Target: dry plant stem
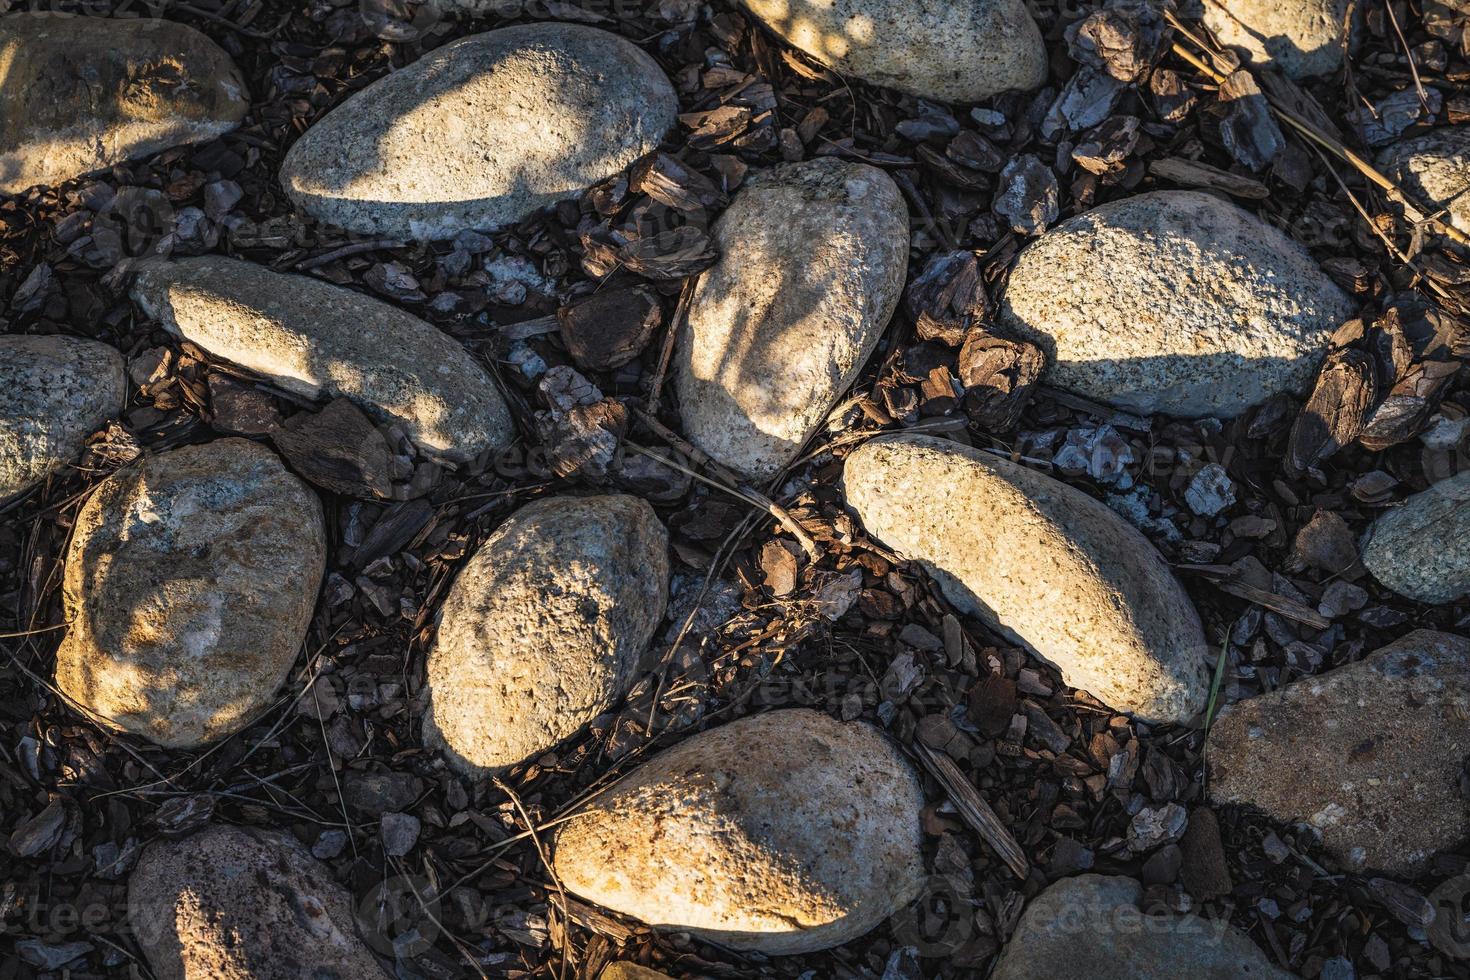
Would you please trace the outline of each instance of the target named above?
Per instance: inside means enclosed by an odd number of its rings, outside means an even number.
[[[406,882],[424,916],[445,936],[452,942],[461,955],[482,980],[488,980],[488,976],[475,960],[467,944],[457,935],[447,928],[424,901],[414,882],[413,876],[406,874],[407,868],[402,862],[396,859],[391,859],[392,865],[402,880]]]
[[[1029,866],[1023,850],[992,809],[958,767],[946,756],[916,741],[914,747],[925,767],[944,787],[965,820],[1002,859],[1017,878],[1024,881],[1029,875]]]
[[[1414,55],[1407,42],[1396,16],[1393,3],[1389,2],[1384,5],[1396,36],[1404,52],[1421,106],[1428,112],[1428,103],[1427,94],[1420,75]]]
[[[677,336],[686,317],[697,277],[690,277],[684,284],[675,312],[667,327],[659,359],[649,389],[648,404],[656,409],[662,393],[663,386]]]
[[[531,834],[531,838],[541,862],[559,895],[562,915],[563,945],[559,976],[565,980],[567,967],[571,957],[567,927],[570,921],[567,908],[568,900],[564,887],[552,867],[548,855],[531,819],[520,798],[511,787],[498,777],[494,777],[492,781],[511,801]]]

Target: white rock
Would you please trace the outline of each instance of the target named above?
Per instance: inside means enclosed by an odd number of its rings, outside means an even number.
[[[1140,414],[1233,417],[1275,393],[1301,389],[1311,381],[1332,333],[1353,314],[1353,303],[1324,274],[1306,250],[1278,230],[1232,204],[1198,191],[1159,191],[1110,202],[1056,226],[1023,251],[1011,274],[1000,313],[1001,326],[1043,347],[1049,358],[1047,382]]]
[[[1291,78],[1298,79],[1329,74],[1341,67],[1351,28],[1347,15],[1352,7],[1351,0],[1186,0],[1181,9],[1186,17],[1202,19],[1204,24],[1224,46],[1236,49],[1252,64],[1274,66]]]
[[[450,42],[355,94],[318,121],[291,147],[281,167],[280,181],[298,208],[321,221],[362,233],[427,239],[448,238],[465,229],[490,229],[509,224],[612,176],[655,148],[674,122],[678,104],[672,86],[655,61],[631,42],[602,30],[572,24],[536,23],[504,28]]]
[[[1144,888],[1134,879],[1088,874],[1056,882],[1029,903],[990,980],[1030,980],[1085,975],[1093,980],[1175,980],[1184,976],[1200,980],[1293,980],[1292,975],[1275,967],[1265,953],[1226,920],[1206,920],[1194,915],[1176,917],[1146,916],[1141,909]]]
[[[750,717],[698,734],[648,761],[591,801],[584,812],[558,827],[553,844],[553,867],[568,890],[598,905],[666,929],[686,932],[737,949],[784,956],[830,948],[863,935],[918,896],[922,883],[920,812],[925,804],[919,780],[905,758],[879,731],[863,723],[844,724],[809,709],[792,709]]]
[[[1443,220],[1461,232],[1470,234],[1470,124],[1442,127],[1394,145],[1381,154],[1378,161],[1380,169],[1402,186],[1412,200],[1435,211],[1444,210]]]
[[[770,477],[792,460],[859,372],[894,313],[905,280],[908,248],[907,209],[895,184],[883,171],[861,164],[826,158],[778,167],[750,180],[713,227],[721,259],[698,280],[676,351],[674,377],[686,436],[721,463],[750,477]]]
[[[1383,512],[1371,525],[1362,542],[1362,561],[1376,580],[1406,598],[1433,605],[1448,603],[1470,593],[1470,470],[1440,482],[1406,500],[1402,505]]]
[[[496,384],[459,343],[426,322],[368,296],[312,278],[277,273],[256,264],[214,256],[173,261],[151,260],[142,264],[131,294],[141,309],[171,333],[217,356],[258,374],[285,389],[308,398],[347,397],[381,422],[400,425],[423,453],[457,464],[509,444],[515,436],[509,412]]]
[[[293,837],[273,831],[239,827],[213,826],[180,840],[162,838],[147,848],[128,882],[128,922],[157,980],[284,980],[309,977],[321,980],[386,980],[386,975],[355,931],[353,898]]]
[[[847,500],[872,536],[905,557],[923,564],[955,606],[992,624],[1058,668],[1067,682],[1116,708],[1155,722],[1187,722],[1203,710],[1208,692],[1210,661],[1199,618],[1189,599],[1149,541],[1106,506],[1072,487],[991,454],[929,436],[888,436],[868,442],[848,457],[843,480]]]
[[[1195,474],[1185,491],[1185,500],[1193,512],[1202,516],[1213,517],[1235,503],[1236,497],[1233,484],[1225,468],[1217,463],[1208,463]]]
[[[75,459],[90,436],[121,411],[126,391],[125,367],[121,355],[111,347],[94,341],[58,336],[0,335],[0,502],[35,485]]]
[[[69,629],[57,653],[56,679],[59,690],[105,723],[170,748],[190,748],[218,739],[247,724],[268,705],[296,658],[311,617],[325,562],[326,540],[320,501],[268,449],[247,440],[230,438],[146,457],[119,470],[99,486],[79,512],[66,561],[63,592]]]
[[[249,108],[249,98],[237,69],[226,53],[201,32],[185,25],[154,17],[115,18],[17,12],[0,17],[0,194],[14,194],[36,185],[51,185],[182,144],[206,142],[236,127]]]
[[[436,643],[427,663],[431,704],[425,723],[426,735],[459,768],[472,773],[501,770],[549,751],[619,701],[637,679],[648,644],[663,616],[668,596],[667,534],[649,505],[635,497],[616,495],[584,498],[558,497],[533,502],[512,515],[474,554],[456,580],[444,604]]]
[[[1006,90],[1033,90],[1047,81],[1048,62],[1042,35],[1022,0],[966,0],[962,2],[913,2],[909,0],[744,0],[745,6],[783,40],[839,73],[930,99],[966,103],[979,101]]]

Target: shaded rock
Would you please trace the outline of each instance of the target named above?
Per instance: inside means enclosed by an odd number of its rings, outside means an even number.
[[[326,542],[321,502],[270,450],[244,439],[229,438],[150,456],[122,468],[102,483],[80,510],[66,561],[63,592],[69,629],[57,652],[56,683],[63,693],[109,725],[171,748],[190,748],[226,736],[246,724],[267,705],[293,665],[311,617],[325,562]]]
[[[721,463],[752,477],[770,477],[794,457],[863,366],[898,304],[907,271],[908,213],[895,183],[882,171],[866,165],[825,158],[773,169],[749,180],[713,228],[722,257],[697,283],[675,355],[674,378],[686,436]]]
[[[1089,874],[1056,882],[1029,903],[999,960],[991,980],[1033,980],[1076,975],[1081,970],[1093,980],[1172,980],[1184,976],[1201,980],[1290,980],[1292,975],[1275,967],[1266,954],[1225,920],[1206,920],[1197,916],[1167,917],[1146,916],[1139,908],[1144,888],[1134,879]]]
[[[356,770],[349,770],[341,776],[341,793],[343,801],[355,811],[366,815],[377,816],[388,811],[397,811],[406,809],[416,802],[423,790],[421,781],[411,773],[396,771],[376,772]]]
[[[225,977],[255,980],[297,980],[308,977],[342,980],[379,980],[386,975],[355,932],[352,896],[293,837],[272,831],[241,827],[213,826],[183,839],[163,839],[147,847],[130,879],[128,893],[128,922],[157,980],[212,980]]]
[[[75,459],[89,436],[122,411],[126,391],[125,365],[119,352],[104,344],[71,337],[0,335],[0,502],[35,485]]]
[[[841,74],[855,76],[873,84],[936,100],[973,103],[1008,90],[1032,90],[1046,82],[1048,63],[1042,35],[1022,0],[972,0],[962,3],[913,3],[902,0],[744,0],[744,6],[784,41]]]
[[[316,279],[282,274],[245,261],[210,256],[171,262],[154,260],[142,264],[131,294],[140,308],[168,331],[216,356],[256,373],[288,391],[314,400],[324,395],[348,397],[381,423],[399,425],[424,454],[459,464],[508,444],[514,436],[509,410],[493,381],[460,344],[425,322],[383,302]]]
[[[1351,870],[1376,869],[1403,876],[1418,871],[1435,851],[1459,845],[1470,832],[1470,814],[1460,790],[1465,758],[1470,754],[1470,639],[1420,629],[1354,663],[1227,707],[1216,720],[1209,736],[1210,794],[1216,802],[1247,804],[1282,822],[1305,822],[1320,831],[1326,849]]]
[[[1352,5],[1351,0],[1184,0],[1181,13],[1190,18],[1200,18],[1221,44],[1239,52],[1252,64],[1274,66],[1293,79],[1330,74],[1341,67],[1351,27],[1347,15]]]
[[[606,31],[573,24],[537,23],[504,28],[453,41],[356,93],[317,122],[291,148],[281,165],[280,182],[297,207],[316,219],[357,232],[427,239],[448,238],[465,229],[493,229],[509,224],[614,175],[654,149],[674,123],[677,104],[674,89],[655,61],[632,43]]]
[[[444,604],[437,641],[427,663],[431,705],[426,718],[426,735],[464,771],[501,770],[550,750],[620,700],[638,677],[646,648],[663,616],[668,596],[668,545],[666,532],[649,505],[628,495],[549,499],[533,502],[512,515],[476,552],[458,576]]]
[[[926,568],[959,610],[980,617],[1057,667],[1066,681],[1114,707],[1153,721],[1185,722],[1200,712],[1206,703],[1210,659],[1197,612],[1150,542],[1105,505],[1062,483],[990,454],[932,437],[902,436],[871,440],[848,457],[843,482],[848,502],[873,537]]]
[[[1402,505],[1384,512],[1372,524],[1362,540],[1362,561],[1370,573],[1383,585],[1408,598],[1430,604],[1448,603],[1470,592],[1470,470],[1433,485],[1408,499]]]
[[[1208,807],[1196,806],[1189,815],[1187,828],[1179,843],[1182,854],[1181,879],[1186,891],[1198,902],[1206,902],[1231,893],[1233,885],[1216,815]]]
[[[1232,417],[1277,392],[1302,389],[1310,383],[1334,330],[1353,313],[1350,299],[1326,277],[1305,250],[1280,231],[1228,202],[1199,191],[1160,191],[1108,203],[1060,224],[1023,250],[1014,267],[1000,313],[1001,325],[1044,348],[1051,365],[1045,381],[1139,414]]]
[[[607,370],[621,366],[640,355],[662,322],[662,307],[656,295],[649,289],[635,287],[626,289],[599,291],[573,305],[561,308],[557,315],[561,335],[568,351],[579,366],[592,370]]]
[[[903,756],[879,731],[864,723],[843,724],[813,710],[792,708],[750,717],[700,733],[646,762],[590,803],[585,814],[557,827],[552,865],[568,890],[606,908],[667,929],[685,931],[736,949],[788,955],[830,948],[867,933],[918,895],[922,882],[920,810],[925,805],[918,777]]]
[[[82,175],[183,144],[206,142],[236,127],[250,107],[242,77],[228,55],[204,34],[186,25],[153,17],[117,18],[76,16],[62,13],[15,13],[0,18],[0,44],[4,69],[0,76],[0,194],[14,194],[36,185],[55,185]]]
[[[1381,153],[1377,162],[1380,169],[1406,191],[1411,200],[1436,211],[1445,210],[1442,220],[1464,233],[1470,233],[1470,124],[1438,128],[1419,136],[1398,143]]]

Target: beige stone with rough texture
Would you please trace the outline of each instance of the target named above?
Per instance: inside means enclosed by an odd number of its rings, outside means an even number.
[[[667,930],[682,931],[740,950],[787,956],[834,947],[867,933],[918,896],[922,883],[920,812],[925,804],[919,779],[905,757],[876,729],[862,722],[845,724],[810,709],[789,709],[748,717],[698,734],[647,761],[590,802],[584,812],[556,828],[552,864],[566,889],[598,905]]]
[[[1413,201],[1433,211],[1445,210],[1442,219],[1462,233],[1470,234],[1470,124],[1438,128],[1390,147],[1379,156],[1379,168],[1398,183]]]
[[[109,345],[83,339],[58,336],[0,335],[0,502],[37,484],[76,459],[86,439],[121,411],[126,393],[125,367],[121,355]]]
[[[628,962],[616,962],[608,965],[600,974],[599,980],[671,980],[667,974],[636,964]]]
[[[650,639],[665,613],[669,571],[667,533],[648,504],[627,494],[579,498],[559,497],[535,501],[513,514],[478,549],[456,579],[443,606],[437,640],[427,663],[431,704],[425,727],[431,740],[463,771],[498,771],[549,751],[616,704],[637,679]]]
[[[1188,18],[1201,18],[1204,24],[1224,46],[1235,49],[1254,65],[1269,65],[1296,79],[1330,74],[1341,67],[1351,28],[1347,15],[1352,5],[1351,0],[1186,0],[1181,9]]]
[[[458,342],[427,323],[384,302],[317,279],[278,273],[253,263],[213,256],[172,261],[154,260],[142,264],[131,294],[141,309],[171,332],[212,354],[247,369],[296,394],[312,398],[348,397],[380,422],[399,425],[424,454],[457,464],[510,444],[515,435],[508,408],[493,380]]]
[[[69,627],[57,653],[56,680],[61,692],[112,726],[173,749],[199,746],[239,730],[268,705],[294,663],[311,618],[325,562],[326,542],[321,504],[313,492],[264,447],[244,439],[229,438],[146,457],[120,469],[99,486],[79,512],[66,561],[62,590]]]
[[[1142,414],[1233,417],[1276,393],[1303,389],[1312,379],[1333,332],[1355,312],[1351,300],[1327,278],[1307,251],[1282,232],[1229,202],[1198,191],[1159,191],[1101,205],[1046,232],[1020,254],[1010,277],[999,317],[1002,327],[1041,346],[1049,358],[1046,382]]]
[[[115,18],[19,12],[0,17],[0,194],[14,194],[36,185],[53,185],[178,145],[209,141],[235,128],[249,109],[249,99],[240,74],[228,55],[203,33],[185,25],[153,17]]]
[[[1130,878],[1090,874],[1058,881],[1029,902],[990,980],[1039,980],[1084,975],[1093,980],[1292,980],[1293,975],[1276,967],[1267,954],[1226,920],[1207,920],[1197,916],[1145,916],[1140,908],[1145,893],[1141,884]]]
[[[1456,848],[1470,836],[1470,810],[1460,790],[1465,761],[1470,755],[1470,639],[1420,629],[1354,663],[1227,707],[1212,725],[1208,747],[1210,796],[1218,802],[1251,805],[1282,823],[1305,822],[1321,832],[1325,848],[1353,872],[1372,869],[1403,877],[1418,873],[1435,851]]]
[[[895,183],[883,171],[866,165],[828,158],[778,167],[751,179],[713,227],[721,259],[698,280],[678,344],[673,375],[686,436],[721,463],[750,477],[770,477],[793,459],[861,369],[893,315],[905,281],[908,249],[908,212]]]
[[[969,104],[1009,90],[1029,91],[1046,83],[1049,65],[1042,35],[1022,0],[744,0],[744,5],[784,41],[837,72],[925,98]]]
[[[1470,470],[1435,484],[1405,501],[1402,505],[1383,512],[1368,529],[1361,547],[1363,564],[1378,582],[1407,598],[1433,605],[1446,604],[1470,593]]]
[[[654,60],[631,42],[605,31],[580,25],[543,22],[508,27],[452,41],[356,93],[311,127],[289,150],[279,172],[281,183],[298,208],[321,221],[361,233],[440,240],[468,228],[488,230],[510,224],[613,176],[655,148],[674,123],[678,105],[672,85]]]
[[[870,441],[847,458],[843,482],[847,500],[874,538],[929,570],[951,602],[964,612],[981,617],[1058,668],[1067,682],[1114,707],[1154,722],[1187,722],[1203,710],[1208,692],[1210,659],[1198,615],[1184,591],[1149,541],[1102,503],[1065,484],[994,455],[933,437],[889,436]]]
[[[160,839],[146,848],[128,882],[128,922],[156,980],[386,980],[386,975],[355,931],[353,898],[295,838],[274,830],[214,825],[182,839]]]

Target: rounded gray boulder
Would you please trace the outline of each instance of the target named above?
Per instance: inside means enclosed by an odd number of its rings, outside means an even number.
[[[1347,16],[1353,5],[1351,0],[1188,0],[1181,6],[1185,17],[1200,18],[1220,43],[1241,53],[1250,64],[1274,66],[1293,79],[1331,74],[1341,66],[1352,30]]]
[[[82,339],[58,336],[0,335],[0,502],[26,490],[76,459],[86,439],[122,410],[126,392],[125,366],[121,355],[109,345]]]
[[[1366,532],[1361,549],[1363,564],[1378,582],[1407,598],[1432,605],[1450,603],[1470,592],[1470,470],[1435,484],[1379,516]]]
[[[826,158],[774,168],[750,180],[713,227],[721,258],[697,282],[676,351],[673,377],[686,436],[720,463],[751,477],[770,477],[791,461],[819,426],[871,354],[896,307],[905,281],[908,252],[908,212],[896,185],[882,170],[862,164]]]
[[[825,66],[875,84],[926,98],[969,104],[1009,90],[1027,91],[1039,87],[1047,80],[1048,60],[1042,35],[1022,0],[967,0],[963,2],[895,0],[742,0],[747,8],[779,37]]]
[[[465,229],[489,230],[506,225],[610,178],[655,148],[674,122],[678,104],[672,85],[654,60],[631,42],[603,30],[572,24],[536,23],[498,29],[451,42],[350,97],[310,128],[288,151],[280,171],[281,184],[299,209],[318,220],[356,232],[422,239],[446,239]]]
[[[131,293],[140,309],[174,335],[305,398],[348,397],[381,423],[398,424],[424,454],[456,464],[511,443],[514,432],[508,408],[493,380],[458,342],[429,324],[386,303],[314,278],[282,274],[252,263],[215,256],[176,261],[150,260],[141,265]]]
[[[556,829],[552,865],[567,889],[598,905],[666,929],[690,933],[731,948],[774,955],[792,955],[830,948],[864,935],[918,896],[923,880],[920,815],[925,803],[918,777],[902,754],[876,729],[862,722],[845,724],[810,709],[790,709],[749,717],[700,733],[642,764]]]
[[[1442,219],[1460,232],[1470,234],[1470,124],[1438,128],[1390,147],[1381,154],[1378,163],[1381,170],[1403,188],[1412,200],[1435,211],[1445,211]]]
[[[66,561],[62,591],[69,628],[57,652],[57,688],[100,722],[171,748],[192,748],[225,736],[248,724],[269,702],[293,665],[311,618],[325,562],[326,544],[321,502],[270,450],[248,440],[231,438],[145,457],[119,470],[102,483],[79,511]]]
[[[456,579],[444,604],[437,639],[428,661],[429,708],[425,733],[463,772],[499,771],[549,751],[616,704],[637,679],[649,641],[665,613],[669,574],[667,533],[648,504],[627,494],[581,498],[548,498],[528,504],[509,518],[477,550]]]
[[[36,185],[51,185],[179,145],[209,141],[235,128],[249,109],[249,97],[239,72],[227,54],[204,34],[185,25],[153,17],[109,18],[46,12],[16,13],[0,18],[0,194],[14,194]]]
[[[214,825],[182,839],[159,839],[145,850],[128,880],[128,923],[157,980],[302,980],[386,980],[386,974],[356,932],[353,898],[297,840],[286,834],[261,829]]]
[[[1230,418],[1279,392],[1300,390],[1312,380],[1332,333],[1355,312],[1351,300],[1324,274],[1306,250],[1277,229],[1236,206],[1211,195],[1192,191],[1159,191],[1101,205],[1046,232],[1021,253],[1011,273],[999,316],[1003,328],[1040,346],[1048,356],[1047,382],[1135,413]]]
[[[1151,543],[1106,506],[1070,486],[983,451],[925,436],[886,436],[868,442],[848,457],[842,482],[847,500],[873,538],[928,569],[955,607],[984,620],[1059,669],[1065,681],[1113,707],[1153,722],[1187,723],[1204,708],[1209,687],[1208,652],[1197,611]]]

